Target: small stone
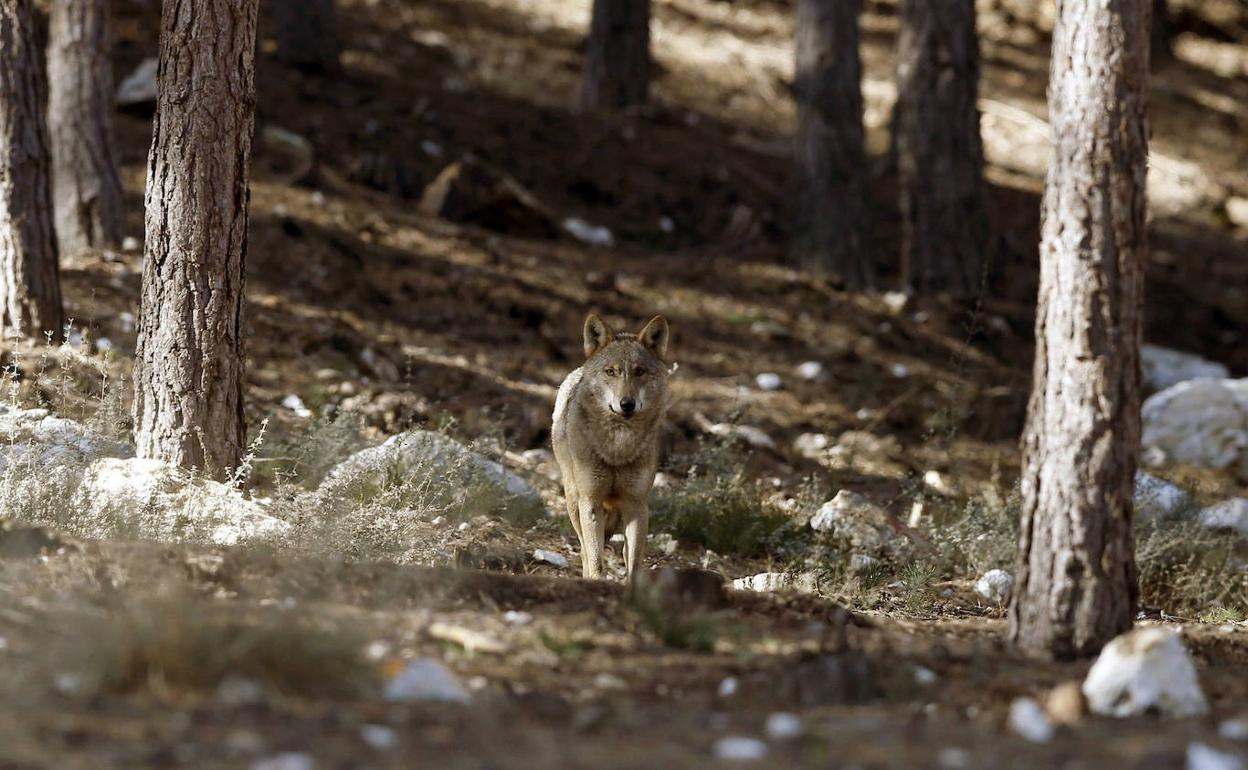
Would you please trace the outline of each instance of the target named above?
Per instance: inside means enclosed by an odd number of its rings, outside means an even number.
[[[1225,208],[1229,221],[1233,224],[1241,228],[1248,228],[1248,198],[1231,196],[1225,202]]]
[[[538,548],[533,551],[532,557],[536,562],[549,564],[559,569],[566,569],[569,565],[568,559],[561,554],[556,552]]]
[[[625,680],[618,675],[607,672],[602,672],[595,676],[594,681],[595,687],[604,690],[623,690],[627,688],[627,684]]]
[[[254,761],[250,766],[251,770],[313,770],[314,766],[313,760],[309,755],[297,752],[285,752]]]
[[[102,337],[97,339],[96,339],[94,343],[97,350],[104,352],[111,351],[113,347],[113,342],[108,338]]]
[[[749,329],[752,334],[769,339],[786,339],[792,336],[791,331],[784,325],[772,320],[759,320],[751,323]]]
[[[1023,697],[1014,700],[1010,707],[1008,719],[1008,723],[1011,730],[1030,742],[1039,743],[1045,743],[1053,738],[1055,729],[1044,711],[1034,699]]]
[[[289,394],[282,401],[282,406],[294,412],[298,417],[305,418],[310,418],[313,414],[311,410],[306,407],[301,397],[296,394]]]
[[[422,140],[420,145],[423,152],[430,157],[435,158],[440,158],[444,156],[446,150],[439,144],[431,140]]]
[[[797,367],[796,372],[799,378],[808,381],[816,381],[822,379],[824,375],[824,367],[821,362],[812,360],[804,362]]]
[[[766,572],[733,580],[733,588],[737,590],[762,592],[793,591],[804,593],[817,593],[817,579],[814,573],[799,573],[795,574],[779,572]]]
[[[1091,712],[1102,715],[1124,717],[1156,712],[1163,716],[1179,718],[1203,715],[1208,712],[1208,704],[1198,681],[1195,668],[1178,634],[1166,628],[1154,627],[1132,630],[1117,637],[1104,647],[1084,681],[1082,690]]]
[[[594,225],[578,218],[572,217],[564,220],[563,228],[577,240],[590,245],[605,247],[612,247],[615,242],[612,232],[604,226]]]
[[[917,665],[913,667],[913,674],[916,684],[926,687],[935,684],[939,679],[938,675],[930,669],[923,666]]]
[[[661,216],[659,220],[659,227],[662,232],[671,234],[675,229],[675,222],[670,216]]]
[[[384,688],[385,699],[396,702],[435,701],[467,704],[470,700],[470,695],[455,675],[439,662],[430,658],[420,658],[409,662]]]
[[[739,680],[735,677],[730,676],[723,679],[718,686],[717,691],[718,696],[722,698],[730,697],[736,694],[739,688]]]
[[[1247,766],[1243,758],[1234,752],[1225,752],[1199,742],[1193,742],[1188,745],[1186,756],[1186,770],[1245,770]]]
[[[243,677],[231,676],[221,681],[216,690],[216,699],[220,704],[229,708],[237,708],[256,705],[265,701],[265,694],[263,689],[256,681]]]
[[[890,372],[892,376],[898,379],[902,379],[907,378],[910,374],[910,368],[903,363],[898,362],[890,365]]]
[[[806,730],[800,717],[795,714],[787,712],[774,712],[768,716],[765,726],[765,732],[768,738],[775,741],[790,741],[801,737]]]
[[[1198,517],[1201,524],[1206,527],[1214,529],[1227,529],[1235,531],[1244,537],[1248,537],[1248,498],[1239,497],[1223,501],[1201,510]]]
[[[769,392],[778,390],[782,387],[783,383],[779,374],[772,372],[766,372],[756,375],[755,380],[756,385],[761,391]]]
[[[1240,741],[1248,741],[1248,717],[1237,717],[1222,721],[1218,727],[1218,732],[1219,736],[1227,740]]]
[[[895,315],[900,315],[904,313],[910,303],[911,295],[905,292],[899,291],[890,291],[885,293],[882,297],[883,302],[890,312]]]
[[[517,626],[526,626],[532,622],[533,617],[530,613],[523,611],[509,610],[503,613],[503,618],[506,623]]]
[[[472,528],[470,522],[461,522],[457,527],[457,531],[461,532],[465,532]]]
[[[392,749],[397,745],[398,740],[396,731],[392,728],[386,726],[373,724],[365,724],[360,727],[360,738],[372,748],[381,751]]]
[[[775,449],[776,445],[774,440],[764,431],[754,426],[725,423],[717,423],[707,426],[706,431],[721,438],[738,440],[755,447],[765,449]]]
[[[958,495],[956,484],[951,477],[936,470],[929,470],[924,475],[924,483],[929,489],[938,494],[947,497],[954,497]]]
[[[937,756],[937,762],[943,770],[962,770],[970,766],[972,757],[970,753],[964,749],[956,747],[948,747],[940,750]]]
[[[1045,701],[1046,712],[1053,723],[1061,725],[1067,725],[1074,724],[1082,720],[1086,712],[1086,703],[1081,688],[1080,682],[1071,680],[1058,685],[1050,691]]]
[[[444,516],[437,516],[430,522],[432,526],[438,527],[443,526],[447,523],[448,519]]]
[[[766,744],[758,739],[741,736],[728,736],[715,741],[713,748],[713,756],[720,760],[752,761],[764,759],[768,753],[768,748]]]
[[[1001,569],[993,569],[983,574],[977,581],[975,585],[975,590],[977,594],[999,605],[1003,605],[1008,601],[1014,580],[1011,574]]]
[[[140,250],[141,246],[139,239],[133,236],[127,236],[123,238],[121,246],[123,251],[132,253]]]
[[[670,557],[678,550],[679,544],[675,537],[668,533],[658,533],[649,536],[650,546],[657,552]]]
[[[136,68],[122,80],[116,91],[115,98],[116,103],[123,106],[155,102],[157,95],[157,76],[159,64],[157,57],[149,57],[142,60]]]
[[[794,449],[803,457],[814,459],[831,447],[835,443],[831,437],[826,434],[814,433],[803,433],[794,440]]]

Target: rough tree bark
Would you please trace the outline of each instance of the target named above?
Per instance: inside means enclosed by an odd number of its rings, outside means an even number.
[[[977,97],[979,62],[974,0],[901,0],[897,67],[898,99],[894,120],[903,224],[902,271],[904,285],[917,292],[943,291],[959,297],[971,296],[982,284],[986,230],[982,177],[983,157]]]
[[[40,338],[47,333],[60,337],[62,313],[57,252],[53,226],[50,187],[50,163],[44,111],[47,90],[38,60],[39,50],[35,41],[33,8],[30,0],[5,0],[0,3],[0,297],[4,334]]]
[[[273,25],[277,44],[276,55],[279,60],[308,72],[323,74],[332,74],[339,71],[340,40],[338,33],[335,0],[275,0],[271,5],[270,21]]]
[[[58,244],[61,255],[71,255],[90,248],[113,249],[120,245],[123,227],[123,193],[120,181],[113,128],[113,88],[109,10],[108,0],[57,0],[51,4],[48,62],[49,96],[48,121],[53,163],[53,196]]]
[[[1131,530],[1133,487],[1140,435],[1139,347],[1141,331],[1142,275],[1147,253],[1145,214],[1147,136],[1146,89],[1149,61],[1149,0],[1106,0],[1100,3],[1060,0],[1053,42],[1049,103],[1054,149],[1044,197],[1034,385],[1023,442],[1022,509],[1018,576],[1010,614],[1010,639],[1025,651],[1061,657],[1089,655],[1131,625],[1138,591]]]
[[[651,0],[594,0],[590,30],[587,38],[585,68],[579,102],[582,109],[614,109],[645,103],[648,96],[650,73],[649,31]]]
[[[797,103],[796,159],[799,190],[798,217],[794,247],[796,261],[815,273],[837,273],[850,289],[870,288],[874,283],[874,270],[870,256],[866,196],[867,165],[865,156],[858,22],[861,0],[799,0],[796,9],[796,37],[795,96]]]
[[[238,465],[245,440],[243,405],[243,293],[248,224],[249,175],[255,104],[254,65],[257,0],[199,0],[193,3],[165,2],[162,9],[158,96],[146,187],[146,237],[141,311],[135,369],[135,427],[138,455],[198,469],[217,479]]]

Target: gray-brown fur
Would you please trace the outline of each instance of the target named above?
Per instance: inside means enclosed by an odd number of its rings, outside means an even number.
[[[585,364],[567,376],[560,388],[553,417],[552,444],[561,471],[568,513],[580,541],[584,578],[603,578],[602,554],[608,538],[619,531],[625,535],[628,582],[634,581],[644,553],[649,511],[649,496],[659,461],[659,439],[669,402],[667,354],[668,324],[662,316],[655,316],[639,334],[615,333],[599,316],[591,314],[584,323]]]

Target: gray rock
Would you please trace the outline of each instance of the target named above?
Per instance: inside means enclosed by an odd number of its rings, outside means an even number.
[[[1140,350],[1143,384],[1148,391],[1160,391],[1185,381],[1206,378],[1224,379],[1230,376],[1226,365],[1204,359],[1197,355],[1145,343]]]
[[[561,554],[556,552],[538,548],[533,551],[532,556],[536,562],[549,564],[559,569],[566,569],[569,565],[568,559]]]
[[[754,738],[742,736],[726,736],[715,741],[712,752],[715,758],[723,760],[746,761],[755,761],[763,759],[768,755],[769,750],[767,744],[760,740]]]
[[[783,387],[783,381],[779,374],[772,372],[764,372],[756,375],[755,380],[756,385],[760,390],[768,392],[778,390]]]
[[[1188,745],[1186,756],[1186,770],[1245,770],[1248,766],[1243,758],[1238,753],[1220,750],[1200,742],[1193,742]]]
[[[387,700],[397,702],[434,701],[466,704],[471,701],[471,696],[456,676],[441,663],[431,658],[418,658],[407,663],[403,670],[386,684],[383,695]]]
[[[733,580],[733,588],[737,590],[761,592],[788,591],[793,591],[805,593],[817,593],[817,579],[813,573],[801,573],[765,572]]]
[[[150,57],[142,60],[132,73],[122,80],[117,89],[114,102],[122,106],[154,103],[157,97],[157,86],[158,58]]]
[[[1134,497],[1136,520],[1153,520],[1169,518],[1193,509],[1194,501],[1186,491],[1167,481],[1142,471],[1137,471],[1134,481]]]
[[[1216,469],[1232,468],[1248,476],[1248,379],[1199,379],[1180,383],[1150,396],[1142,406],[1143,435],[1141,443],[1146,452],[1160,452],[1167,461],[1185,463]]]
[[[841,489],[834,498],[821,505],[810,521],[811,528],[820,532],[830,532],[846,538],[854,548],[869,552],[887,551],[894,552],[909,544],[907,540],[898,536],[897,522],[892,515],[860,494]]]
[[[1014,582],[1013,576],[1004,570],[994,569],[983,574],[977,581],[975,585],[975,590],[977,594],[999,605],[1003,605],[1008,601]]]
[[[1226,500],[1201,510],[1198,517],[1201,524],[1207,527],[1219,529],[1231,529],[1248,538],[1248,498],[1239,497]]]
[[[1044,710],[1034,699],[1025,697],[1015,699],[1011,704],[1008,719],[1008,723],[1011,730],[1028,741],[1035,743],[1046,743],[1054,737],[1055,729]]]

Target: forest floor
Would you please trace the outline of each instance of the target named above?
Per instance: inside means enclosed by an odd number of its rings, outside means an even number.
[[[1047,146],[1044,94],[1048,57],[1046,22],[1028,3],[982,3],[982,106],[993,235],[993,268],[973,303],[852,294],[789,267],[792,3],[656,0],[654,104],[622,115],[581,115],[572,110],[589,3],[564,0],[342,0],[343,74],[307,76],[278,64],[263,29],[248,271],[247,412],[253,431],[268,420],[256,467],[256,496],[281,496],[286,459],[332,421],[290,409],[292,395],[316,415],[352,410],[373,441],[411,427],[440,427],[468,440],[500,438],[512,456],[546,447],[556,385],[579,361],[581,321],[590,309],[637,327],[660,311],[671,320],[677,373],[664,472],[679,483],[705,454],[714,423],[759,427],[774,446],[738,448],[746,477],[797,503],[850,488],[907,520],[917,500],[927,506],[924,527],[977,501],[1007,506],[1019,471],[1017,446],[1029,385],[1040,201]],[[729,594],[691,611],[691,626],[656,620],[612,583],[584,583],[555,568],[501,558],[502,570],[456,569],[492,548],[574,550],[568,530],[469,520],[467,529],[429,527],[429,557],[419,564],[361,563],[279,551],[68,538],[36,559],[0,558],[0,651],[40,662],[0,674],[0,767],[245,767],[281,751],[305,752],[320,767],[707,766],[720,737],[762,737],[770,713],[799,713],[805,734],[771,741],[766,766],[919,767],[1179,767],[1190,740],[1215,742],[1218,721],[1248,712],[1248,630],[1239,622],[1181,623],[1214,710],[1210,720],[1084,720],[1051,743],[1029,745],[1003,727],[1010,701],[1083,676],[1088,663],[1030,663],[1004,647],[1002,610],[972,593],[966,576],[937,575],[919,604],[898,590],[831,596]],[[1146,341],[1203,355],[1248,375],[1248,49],[1248,20],[1233,0],[1178,3],[1176,55],[1155,66]],[[147,681],[121,695],[57,680],[66,659],[142,673],[126,632],[107,618],[163,619],[188,607],[245,618],[277,612],[293,635],[263,639],[290,653],[286,673],[260,695]],[[108,375],[124,385],[133,356],[142,256],[137,249],[65,260],[66,311],[89,341],[109,340]],[[863,21],[864,93],[872,158],[873,244],[891,281],[900,239],[895,177],[886,160],[896,22],[893,3],[868,1]],[[526,187],[550,218],[457,224],[420,213],[419,195],[445,166],[471,153]],[[375,691],[396,662],[424,655],[444,661],[473,692],[470,706],[385,703]],[[140,239],[150,112],[119,116],[130,234]],[[117,3],[117,79],[156,52],[157,16],[150,2]],[[650,562],[707,566],[732,579],[791,565],[771,552],[717,553],[683,542],[673,557],[652,552]],[[842,435],[853,430],[875,438],[869,460],[828,467],[792,448],[801,434]],[[1205,504],[1248,491],[1244,478],[1168,467]],[[100,403],[51,386],[37,394],[67,417],[86,418]],[[586,245],[557,226],[569,216],[611,229],[614,246]],[[471,652],[433,627],[475,630],[495,643]],[[300,167],[277,128],[308,140],[316,162]],[[372,650],[364,673],[333,644]],[[553,511],[558,483],[531,473]],[[756,374],[779,373],[783,388],[760,391]],[[230,647],[231,634],[209,628],[204,645]],[[937,493],[924,477],[933,470],[954,487]],[[812,360],[825,374],[807,381],[796,370]],[[182,638],[167,653],[201,649]]]

